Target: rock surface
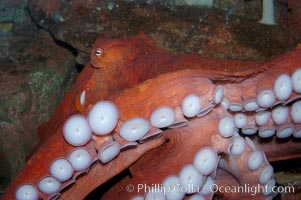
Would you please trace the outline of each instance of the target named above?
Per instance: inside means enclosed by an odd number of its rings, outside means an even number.
[[[35,0],[30,0],[29,7],[32,16],[39,25],[51,31],[54,37],[69,44],[75,48],[80,52],[78,60],[83,64],[88,61],[89,49],[97,37],[118,38],[138,34],[141,30],[152,37],[160,48],[170,51],[185,53],[197,53],[208,57],[238,59],[261,59],[282,53],[295,46],[300,39],[300,35],[296,38],[297,33],[291,31],[288,19],[293,13],[288,11],[288,7],[287,3],[275,3],[276,17],[278,22],[278,26],[270,26],[259,24],[258,21],[261,17],[261,6],[260,1],[254,1],[228,0],[216,1],[213,8],[177,7],[171,4],[163,5],[156,1],[130,1],[121,0],[93,1],[65,1],[57,0],[53,1]]]
[[[71,85],[76,77],[75,62],[74,55],[68,50],[57,45],[49,33],[36,27],[32,22],[28,14],[23,6],[27,4],[25,1],[12,1],[8,2],[0,3],[0,7],[5,5],[6,9],[1,11],[0,32],[0,78],[1,82],[0,87],[0,152],[1,159],[0,170],[0,194],[8,183],[24,165],[27,157],[38,142],[37,129],[40,124],[48,120],[52,117],[53,110],[62,97],[64,93]]]

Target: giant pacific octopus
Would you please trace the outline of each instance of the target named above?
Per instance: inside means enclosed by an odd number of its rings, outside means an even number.
[[[91,50],[91,59],[80,74],[74,86],[65,96],[61,104],[57,107],[52,120],[40,126],[39,131],[41,142],[22,170],[10,184],[1,199],[49,199],[53,198],[66,199],[82,199],[97,187],[103,184],[128,167],[132,175],[124,178],[105,193],[102,199],[212,199],[214,194],[210,189],[212,184],[220,186],[234,186],[245,185],[265,188],[254,194],[246,192],[236,193],[223,193],[223,199],[238,199],[245,198],[272,199],[277,193],[270,190],[276,184],[273,168],[269,162],[300,157],[301,153],[301,66],[301,45],[283,55],[264,61],[250,61],[211,59],[196,55],[180,55],[157,49],[153,41],[142,33],[131,38],[114,39],[98,39]],[[138,183],[149,186],[149,191],[137,190]],[[162,188],[171,188],[178,185],[176,190],[169,191],[164,194]]]

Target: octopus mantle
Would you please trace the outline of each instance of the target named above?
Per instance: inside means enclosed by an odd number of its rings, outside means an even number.
[[[206,58],[196,55],[183,55],[173,54],[156,48],[153,41],[142,33],[132,38],[112,40],[102,39],[97,40],[91,51],[91,60],[84,68],[73,87],[65,96],[62,102],[57,108],[51,121],[41,125],[38,131],[41,137],[41,142],[22,170],[9,186],[1,197],[8,200],[16,198],[33,199],[41,198],[82,199],[92,191],[125,169],[130,168],[131,176],[124,178],[105,193],[103,199],[189,199],[211,199],[214,193],[207,188],[214,183],[220,187],[246,185],[271,189],[275,184],[273,169],[268,162],[300,157],[301,119],[300,93],[301,65],[301,46],[278,57],[265,61],[253,61],[221,60]],[[277,194],[269,190],[263,190],[257,194],[243,193],[223,193],[224,199],[256,198],[261,199],[271,198]],[[190,185],[194,185],[192,190],[172,192],[152,191],[138,190],[138,184],[144,184],[152,188],[179,185],[186,189]],[[72,159],[71,154],[77,149],[83,150],[84,154],[77,154],[77,159],[87,155],[85,164]],[[80,133],[77,138],[67,130],[70,124],[72,131]],[[134,186],[129,193],[128,183]],[[107,106],[99,110],[96,105]],[[63,162],[55,164],[59,157]],[[94,111],[99,118],[94,118]],[[108,119],[106,123],[100,121]]]

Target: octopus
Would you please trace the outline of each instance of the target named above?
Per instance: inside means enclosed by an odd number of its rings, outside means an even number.
[[[39,126],[40,143],[23,168],[7,188],[2,196],[3,200],[18,199],[83,199],[92,191],[126,169],[130,170],[131,176],[126,176],[104,193],[103,199],[131,199],[135,200],[184,199],[212,199],[216,192],[222,193],[224,199],[271,199],[277,195],[273,166],[269,162],[301,157],[301,45],[280,56],[263,61],[247,61],[206,58],[193,54],[176,54],[158,49],[149,37],[141,33],[137,36],[112,40],[100,38],[95,43],[91,51],[91,59],[80,74],[75,84],[57,107],[53,119]],[[231,189],[240,187],[257,188],[257,192],[225,192],[227,185]]]

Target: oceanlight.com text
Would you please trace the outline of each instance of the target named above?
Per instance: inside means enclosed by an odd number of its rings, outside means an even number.
[[[267,193],[265,194],[274,193],[294,193],[295,189],[293,186],[277,186],[271,187],[267,186],[263,186],[259,184],[254,186],[255,185],[246,184],[239,186],[220,186],[216,184],[212,184],[208,189],[213,193],[219,192],[220,193],[247,193],[251,195],[255,195],[259,193]],[[201,191],[201,190],[205,188],[200,188],[195,186],[192,184],[185,186],[185,187],[179,184],[176,184],[172,186],[165,186],[162,184],[149,184],[151,185],[143,184],[137,184],[135,187],[133,184],[129,184],[124,188],[129,192],[145,193],[152,192],[156,193],[159,192],[165,194],[171,192],[197,193]]]

